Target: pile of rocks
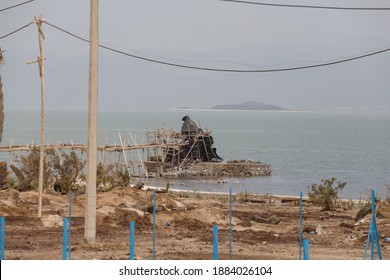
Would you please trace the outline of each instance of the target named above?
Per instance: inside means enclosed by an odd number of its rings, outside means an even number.
[[[202,178],[223,177],[237,177],[260,176],[265,176],[270,175],[272,171],[270,165],[252,161],[248,160],[242,160],[240,161],[234,161],[215,163],[194,163],[186,165],[182,170],[174,169],[168,170],[160,175],[165,178],[197,178],[204,177]]]

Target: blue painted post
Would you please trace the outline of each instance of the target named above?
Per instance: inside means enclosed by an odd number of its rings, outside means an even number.
[[[367,252],[369,247],[371,247],[371,255],[370,253],[371,260],[374,260],[375,249],[375,245],[376,245],[378,252],[378,259],[381,260],[382,258],[380,248],[379,238],[376,224],[375,211],[375,194],[373,189],[372,191],[372,212],[370,222],[370,226],[368,232],[368,236],[364,254],[364,260],[368,259],[367,258]]]
[[[308,239],[304,239],[303,241],[304,255],[304,260],[310,260],[309,253],[309,241]]]
[[[156,259],[155,258],[155,237],[156,219],[156,191],[154,191],[153,196],[153,201],[154,199],[153,206],[153,224],[152,241],[152,260]]]
[[[0,218],[0,260],[5,260],[5,217],[3,216],[1,217]]]
[[[72,193],[73,192],[69,191],[69,204],[68,223],[68,256],[69,261],[71,258],[70,253],[71,255],[71,246],[70,242],[71,238],[71,224],[72,206]]]
[[[229,200],[229,259],[232,260],[232,243],[233,239],[232,232],[232,191],[230,187],[229,195],[230,199]]]
[[[374,260],[374,243],[375,233],[374,229],[375,219],[375,199],[374,190],[372,190],[372,215],[370,224],[369,233],[371,233],[371,260]]]
[[[303,248],[302,239],[302,215],[303,217],[302,212],[302,192],[300,192],[300,217],[299,234],[299,260],[302,260],[302,252]]]
[[[213,260],[218,260],[218,227],[219,226],[215,225],[213,227]]]
[[[368,242],[371,241],[371,260],[374,260],[375,247],[374,246],[376,245],[378,252],[378,259],[381,260],[382,258],[380,249],[379,238],[376,224],[375,209],[375,193],[373,189],[372,191],[372,214],[370,224],[370,228],[368,234],[368,239],[366,246],[366,250],[368,246]],[[366,252],[365,253],[365,260],[366,258]]]
[[[68,258],[68,219],[66,216],[63,221],[63,260],[67,260]]]
[[[130,223],[130,260],[134,260],[134,255],[135,247],[134,249],[135,239],[135,223],[136,222],[132,221]]]

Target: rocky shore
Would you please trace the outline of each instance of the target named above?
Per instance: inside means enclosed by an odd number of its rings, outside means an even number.
[[[174,178],[209,178],[232,177],[266,176],[271,174],[272,170],[270,165],[257,162],[250,160],[233,160],[235,161],[221,162],[197,162],[188,164],[181,168],[173,167],[175,168],[166,169],[160,173],[158,172],[154,172],[150,173],[151,177]]]

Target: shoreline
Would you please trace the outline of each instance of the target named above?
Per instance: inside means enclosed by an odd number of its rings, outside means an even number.
[[[185,190],[169,187],[168,193],[170,192],[179,193],[177,194],[183,193],[200,194],[204,195],[217,196],[229,196],[229,192],[219,192],[207,191]],[[300,196],[288,195],[283,195],[263,194],[247,192],[247,196],[248,195],[255,197],[266,198],[289,199],[300,201]],[[338,201],[345,203],[352,202],[355,204],[359,204],[363,203],[366,204],[371,202],[368,200],[357,199],[339,198]],[[154,190],[162,192],[166,192],[166,188],[162,187],[150,186],[148,185],[141,188],[145,191],[150,190]],[[245,195],[245,192],[232,192],[232,196]],[[303,201],[308,201],[310,197],[302,195]],[[135,185],[129,186],[133,188]]]

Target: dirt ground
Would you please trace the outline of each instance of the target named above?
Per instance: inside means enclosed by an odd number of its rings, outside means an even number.
[[[115,188],[111,191],[97,193],[97,242],[92,244],[85,241],[84,237],[85,194],[73,195],[71,225],[71,259],[129,259],[129,222],[134,220],[136,225],[135,240],[135,258],[145,260],[152,258],[152,227],[153,191],[129,188]],[[155,259],[185,260],[192,259],[212,259],[213,251],[213,225],[219,225],[219,259],[229,259],[229,199],[227,195],[169,191],[169,193],[157,193],[156,235],[155,244]],[[232,222],[233,228],[232,259],[299,259],[299,206],[298,199],[280,197],[243,194],[234,194],[233,199]],[[12,189],[0,190],[0,215],[5,215],[5,259],[62,259],[62,229],[63,217],[68,216],[68,195],[44,193],[42,218],[37,218],[37,193],[33,191],[21,192]],[[363,259],[369,225],[370,215],[357,222],[353,218],[365,202],[347,203],[334,211],[325,212],[305,200],[303,204],[303,237],[310,240],[310,259]],[[385,242],[385,237],[390,237],[390,206],[383,204],[378,206],[383,217],[377,219],[377,226],[380,238],[381,251],[383,259],[390,259],[390,243]]]

